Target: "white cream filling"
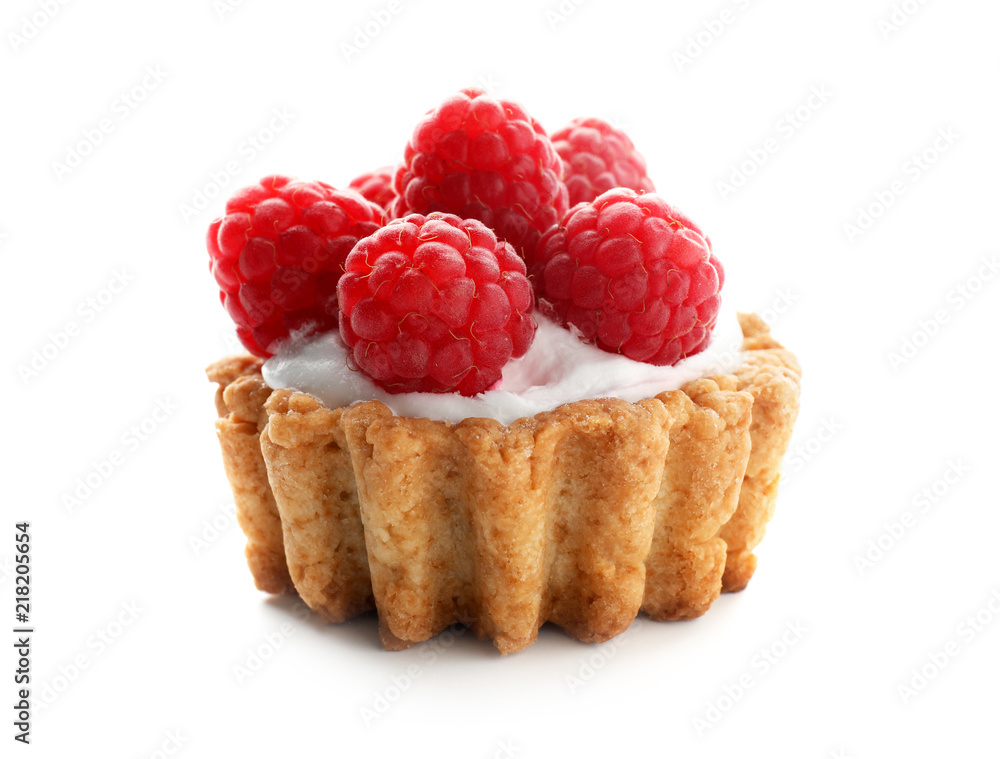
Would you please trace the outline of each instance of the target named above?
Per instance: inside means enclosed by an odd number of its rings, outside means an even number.
[[[707,349],[670,367],[654,366],[604,351],[580,341],[574,334],[536,312],[537,334],[527,354],[505,366],[500,387],[469,398],[452,392],[447,394],[419,393],[391,394],[375,385],[365,374],[348,368],[349,351],[336,330],[294,341],[284,351],[265,362],[262,375],[270,388],[298,390],[314,396],[331,409],[366,400],[379,400],[399,416],[419,417],[454,422],[470,417],[493,418],[505,424],[582,399],[612,397],[633,402],[675,389],[698,377],[733,371],[742,360],[742,335],[735,311],[722,309]]]

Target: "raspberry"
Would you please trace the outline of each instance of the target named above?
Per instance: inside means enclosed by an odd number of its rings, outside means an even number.
[[[719,293],[724,280],[723,269],[700,229],[655,193],[641,194],[623,187],[606,192],[592,202],[574,206],[559,225],[550,229],[541,239],[532,272],[540,308],[565,326],[578,329],[582,339],[610,352],[618,352],[632,359],[658,365],[671,365],[706,348],[715,323],[721,300]]]
[[[533,295],[524,264],[508,243],[498,240],[494,232],[478,221],[440,213],[425,215],[413,214],[392,222],[358,243],[347,259],[344,274],[338,286],[341,336],[352,350],[355,364],[374,381],[389,392],[458,392],[469,397],[484,391],[500,380],[502,367],[511,359],[524,355],[534,338],[535,324],[532,318]]]
[[[571,206],[581,202],[591,202],[601,194],[617,187],[625,187],[640,192],[653,192],[655,187],[646,174],[646,163],[627,135],[601,119],[593,118],[577,118],[566,127],[553,134],[551,138],[557,152],[563,160],[566,168],[565,182],[569,195],[569,202]]]
[[[448,99],[418,124],[405,150],[404,162],[397,170],[394,185],[397,196],[390,213],[396,218],[413,212],[425,214],[439,211],[479,220],[508,242],[527,259],[532,255],[542,233],[559,220],[568,208],[568,196],[562,180],[562,164],[543,128],[515,102],[495,99],[478,90],[463,90]]]
[[[336,289],[345,259],[356,243],[377,229],[383,210],[352,190],[342,191],[320,182],[293,181],[283,176],[268,176],[255,185],[237,191],[226,204],[226,215],[212,222],[207,233],[210,268],[221,290],[221,302],[237,325],[238,338],[251,353],[266,358],[274,354],[278,341],[297,331],[322,331],[337,326]]]
[[[357,191],[367,199],[385,209],[389,207],[396,195],[392,185],[395,168],[391,166],[386,166],[369,173],[360,175],[350,182],[349,188]]]

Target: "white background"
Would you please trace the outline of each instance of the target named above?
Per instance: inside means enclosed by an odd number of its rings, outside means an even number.
[[[997,559],[997,281],[997,220],[999,7],[988,0],[916,3],[881,0],[678,3],[573,2],[244,2],[223,16],[211,0],[152,4],[108,1],[53,3],[7,0],[0,15],[0,233],[6,354],[3,384],[4,505],[0,536],[2,629],[13,628],[13,522],[32,521],[34,696],[32,746],[12,749],[13,657],[4,643],[2,755],[142,757],[333,755],[497,757],[735,754],[820,757],[998,755],[996,675],[1000,666],[1000,570]],[[397,160],[418,117],[455,89],[477,83],[523,103],[551,132],[579,114],[617,120],[644,153],[659,191],[706,229],[728,273],[724,297],[741,310],[768,311],[776,335],[799,354],[805,370],[803,404],[774,521],[759,551],[760,567],[747,592],[721,598],[704,618],[682,623],[640,622],[618,640],[590,647],[546,627],[533,647],[507,658],[468,635],[398,653],[382,652],[371,615],[338,627],[300,619],[293,599],[269,599],[252,588],[212,426],[215,414],[203,367],[234,349],[233,333],[208,271],[203,232],[234,189],[274,171],[343,185],[360,172]],[[64,500],[114,453],[118,466],[75,507]],[[268,637],[282,646],[242,683],[235,672]],[[275,109],[292,115],[261,151],[245,142],[266,128]],[[239,172],[220,193],[211,178],[234,159]],[[182,210],[201,190],[216,196],[188,219]],[[858,235],[848,229],[871,204],[875,218]],[[105,118],[112,128],[88,151],[87,136]],[[770,138],[773,150],[760,167],[748,162]],[[390,20],[365,41],[372,12]],[[144,421],[151,432],[140,442],[128,430]],[[932,675],[922,688],[911,680],[922,666]],[[79,145],[85,157],[61,169]],[[122,271],[128,284],[105,290]],[[133,109],[120,98],[137,87]]]

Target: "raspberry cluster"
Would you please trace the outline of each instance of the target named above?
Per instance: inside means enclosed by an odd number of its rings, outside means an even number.
[[[534,307],[604,350],[656,365],[673,364],[706,348],[716,319],[724,273],[701,229],[655,194],[642,157],[624,132],[598,119],[576,119],[549,139],[541,126],[517,103],[464,89],[428,113],[415,129],[397,169],[385,167],[353,179],[348,190],[274,175],[236,193],[207,231],[210,266],[243,345],[257,356],[270,357],[295,337],[338,328],[356,367],[389,392],[455,392],[472,396],[499,385],[505,364],[526,354],[535,334]]]

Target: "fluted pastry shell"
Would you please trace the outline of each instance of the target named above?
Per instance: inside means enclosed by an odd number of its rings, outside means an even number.
[[[383,646],[396,650],[430,638],[459,621],[506,653],[530,646],[543,622],[551,621],[579,640],[604,641],[625,630],[640,611],[657,621],[701,616],[722,591],[743,590],[755,570],[755,549],[773,512],[780,466],[798,409],[800,371],[794,356],[771,338],[766,324],[755,315],[741,315],[745,359],[733,374],[705,377],[636,404],[609,398],[582,400],[506,425],[490,419],[469,418],[457,424],[397,416],[377,400],[331,410],[307,393],[267,388],[260,373],[260,361],[249,357],[226,358],[209,367],[209,377],[219,384],[216,425],[241,527],[247,535],[247,560],[258,588],[274,593],[293,587],[314,612],[335,623],[376,608]]]

